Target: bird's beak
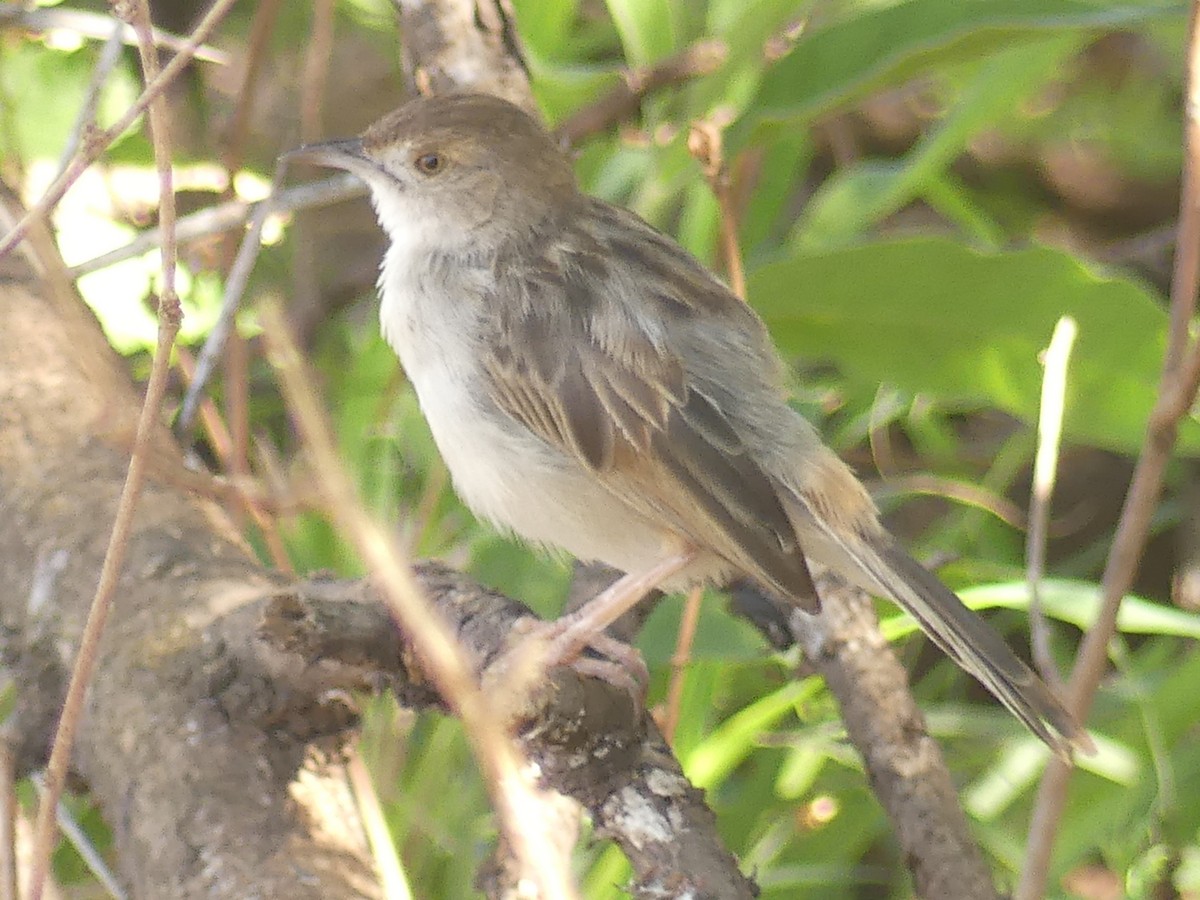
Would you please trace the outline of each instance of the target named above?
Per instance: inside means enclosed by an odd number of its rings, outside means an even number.
[[[376,163],[364,154],[361,140],[357,138],[335,140],[305,145],[284,154],[280,159],[287,162],[300,161],[333,168],[343,169],[366,180],[379,174],[379,169]]]

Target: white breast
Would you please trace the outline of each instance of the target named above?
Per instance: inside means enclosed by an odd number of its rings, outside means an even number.
[[[483,274],[459,273],[450,292],[412,264],[413,253],[397,253],[394,244],[387,256],[380,278],[382,333],[400,357],[460,498],[479,516],[534,543],[561,548],[584,560],[598,559],[626,571],[650,566],[662,551],[662,531],[636,516],[563,451],[554,448],[505,414],[490,399],[480,361],[483,318]]]

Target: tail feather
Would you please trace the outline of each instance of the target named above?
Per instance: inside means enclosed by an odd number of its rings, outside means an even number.
[[[1093,748],[1089,737],[1046,684],[1013,652],[996,631],[970,609],[933,574],[885,537],[883,541],[870,548],[876,552],[861,555],[860,562],[917,621],[925,633],[950,657],[979,681],[1036,735],[1059,753],[1065,754],[1071,746],[1085,751]]]
[[[923,631],[952,659],[981,683],[1036,735],[1061,756],[1068,758],[1072,747],[1087,753],[1095,750],[1092,741],[1048,686],[1014,653],[995,630],[962,603],[961,599],[934,575],[902,550],[882,528],[848,538],[810,512],[809,521],[818,524],[822,540],[801,542],[814,551],[820,545],[831,552],[833,568],[861,583],[869,582],[898,603],[915,618]],[[851,563],[861,577],[846,571],[845,563]],[[822,552],[813,557],[824,562]]]

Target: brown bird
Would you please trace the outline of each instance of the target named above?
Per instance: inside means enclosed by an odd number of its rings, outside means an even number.
[[[654,586],[672,590],[745,576],[809,611],[820,603],[806,560],[816,560],[868,591],[895,599],[948,655],[979,680],[1038,736],[1062,754],[1091,742],[1049,689],[957,596],[903,550],[884,528],[867,491],[785,399],[779,359],[760,318],[688,252],[632,213],[580,192],[567,158],[533,118],[507,101],[485,95],[457,94],[414,100],[370,127],[361,138],[302,147],[299,156],[355,173],[369,185],[377,215],[390,240],[379,280],[382,332],[401,359],[459,495],[477,515],[534,543],[562,548],[582,559],[602,561],[630,574],[556,627],[549,663],[566,661]]]

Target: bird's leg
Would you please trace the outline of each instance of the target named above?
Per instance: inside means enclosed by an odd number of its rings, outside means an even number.
[[[489,666],[488,681],[520,694],[520,685],[531,686],[532,681],[557,666],[568,665],[585,676],[595,677],[628,691],[639,704],[643,698],[648,675],[645,665],[636,649],[605,634],[605,629],[637,604],[653,589],[694,562],[698,554],[695,550],[676,551],[645,570],[624,575],[579,609],[552,622],[538,622],[526,626],[500,658]],[[580,657],[589,646],[605,658]]]
[[[611,656],[615,646],[629,647],[603,635],[606,629],[643,599],[661,583],[682,570],[695,561],[698,552],[690,550],[671,554],[646,570],[626,574],[577,610],[561,617],[550,626],[555,630],[547,650],[546,667],[573,662],[586,647],[601,644],[596,648]]]

